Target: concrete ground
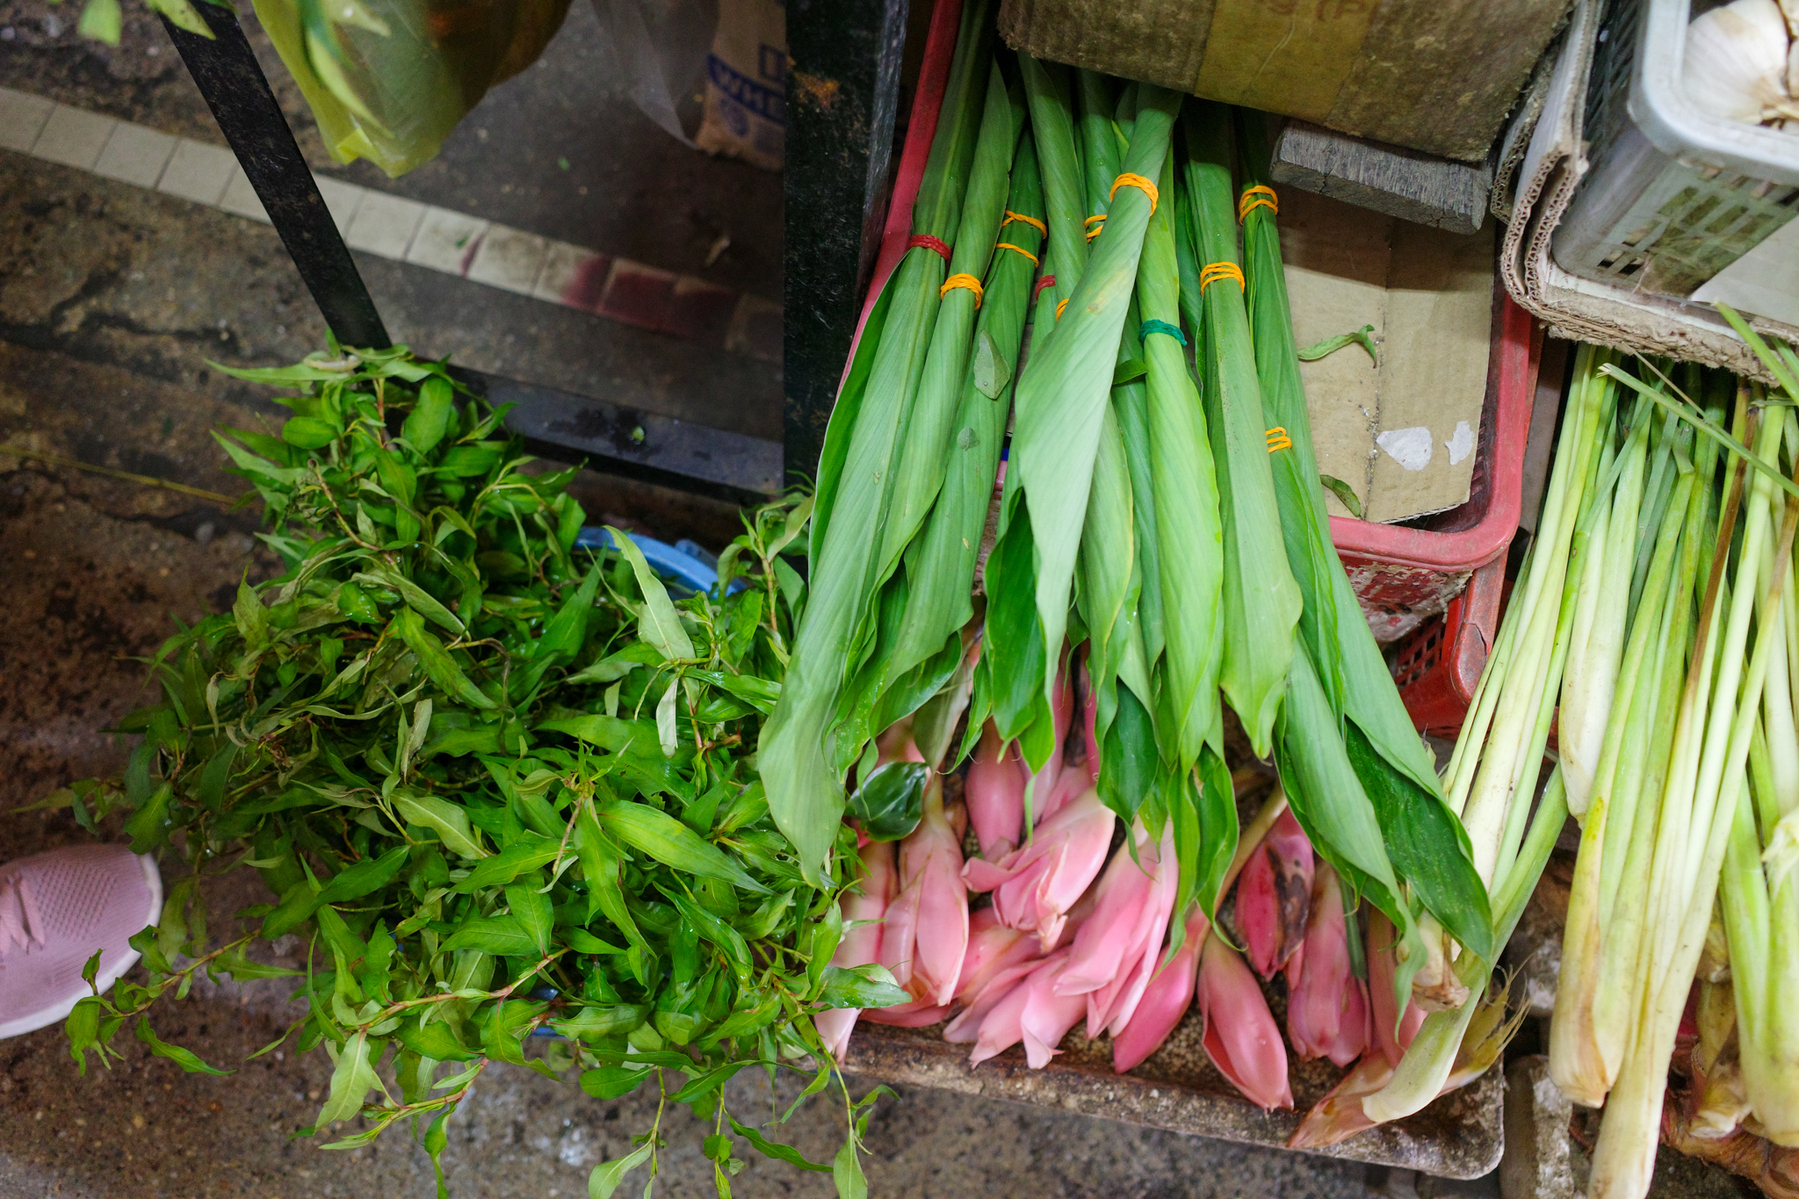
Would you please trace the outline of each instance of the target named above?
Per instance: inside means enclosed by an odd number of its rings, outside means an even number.
[[[55,465],[68,459],[229,495],[242,490],[206,431],[217,425],[263,428],[279,414],[262,389],[237,383],[206,364],[280,365],[322,345],[325,330],[272,230],[249,220],[0,149],[0,563],[0,813],[37,800],[66,782],[119,769],[125,747],[103,731],[145,699],[142,662],[173,626],[229,604],[239,577],[268,568],[255,552],[255,517],[185,493]],[[185,1074],[124,1035],[124,1061],[79,1075],[56,1028],[0,1044],[0,1196],[432,1195],[431,1168],[403,1134],[356,1152],[325,1152],[293,1133],[311,1122],[331,1067],[322,1054],[246,1057],[278,1035],[289,1009],[276,982],[239,990],[204,987],[161,1019],[160,1033],[237,1072],[224,1077]],[[477,215],[769,299],[780,295],[782,237],[779,177],[698,156],[663,136],[609,82],[609,54],[591,6],[579,0],[540,65],[493,92],[433,162],[400,180],[330,163],[291,84],[265,59],[313,166],[362,185]],[[1497,1195],[1495,1181],[1452,1185],[1325,1159],[1278,1153],[929,1090],[908,1089],[878,1105],[867,1139],[873,1195],[999,1197]],[[359,264],[395,338],[481,368],[761,436],[779,437],[780,367],[392,262],[359,255]],[[593,1164],[619,1156],[654,1119],[655,1102],[639,1096],[605,1104],[531,1072],[495,1067],[453,1123],[446,1157],[453,1196],[580,1196]],[[158,28],[130,3],[120,48],[95,47],[74,37],[75,6],[0,0],[0,85],[207,142],[222,139]],[[590,514],[718,544],[735,528],[728,507],[589,475],[580,490]],[[668,1119],[659,1194],[713,1193],[697,1130],[682,1112]],[[0,862],[85,837],[63,812],[0,815]],[[734,1184],[738,1195],[831,1195],[830,1178],[754,1158]],[[841,1138],[842,1106],[816,1101],[788,1125],[789,1137],[812,1158],[829,1160]],[[744,1077],[727,1094],[740,1116],[767,1110],[767,1085]],[[251,881],[218,897],[224,910],[258,901]]]

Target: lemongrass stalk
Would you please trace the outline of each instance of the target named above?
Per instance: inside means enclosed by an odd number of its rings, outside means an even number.
[[[1515,673],[1529,669],[1519,660],[1529,658],[1544,635],[1540,629],[1528,631],[1531,619],[1542,606],[1540,598],[1551,582],[1559,602],[1568,550],[1588,479],[1586,464],[1600,426],[1600,407],[1606,384],[1594,375],[1595,360],[1606,352],[1583,344],[1576,354],[1575,383],[1557,449],[1557,468],[1552,474],[1537,531],[1524,565],[1522,586],[1514,590],[1512,603],[1479,682],[1445,776],[1449,805],[1467,823],[1467,808],[1503,695],[1518,688],[1506,686]],[[1483,881],[1490,881],[1490,873],[1483,873]]]
[[[1799,807],[1799,733],[1795,729],[1789,677],[1790,619],[1799,606],[1789,578],[1777,604],[1759,613],[1760,626],[1781,643],[1771,655],[1759,734],[1751,746],[1751,793],[1739,801],[1718,894],[1731,950],[1733,988],[1739,1020],[1739,1051],[1746,1097],[1768,1139],[1786,1147],[1799,1143],[1799,1020],[1792,997],[1799,992],[1799,889],[1792,872],[1765,862],[1765,853],[1783,816]]]
[[[1657,853],[1658,907],[1646,958],[1643,1015],[1610,1097],[1594,1156],[1591,1199],[1634,1199],[1647,1194],[1659,1135],[1664,1083],[1678,1025],[1707,929],[1741,788],[1746,785],[1744,767],[1770,659],[1781,638],[1759,636],[1745,670],[1744,657],[1755,607],[1777,599],[1785,584],[1797,507],[1786,505],[1771,577],[1764,561],[1767,542],[1772,536],[1773,486],[1758,472],[1750,490],[1739,568],[1729,596],[1728,619],[1721,638],[1714,702],[1706,720],[1706,741],[1692,788],[1671,789],[1664,802],[1658,838],[1668,837]],[[1786,413],[1776,408],[1766,413],[1755,446],[1764,463],[1777,458]],[[1728,551],[1722,532],[1714,578]]]
[[[1601,983],[1611,913],[1605,881],[1620,874],[1641,791],[1642,765],[1666,740],[1654,736],[1652,720],[1658,708],[1667,622],[1664,618],[1675,573],[1675,559],[1695,483],[1691,469],[1676,484],[1660,528],[1619,679],[1597,775],[1597,786],[1586,818],[1569,901],[1550,1043],[1550,1069],[1557,1086],[1577,1102],[1597,1105],[1614,1079],[1622,1046],[1622,1029],[1617,1029],[1617,1049],[1608,1060],[1603,1044],[1610,1029],[1595,1026],[1594,1008]],[[1673,601],[1682,606],[1690,604],[1690,583]],[[1619,762],[1626,745],[1631,746],[1627,762]]]
[[[1439,1096],[1448,1082],[1470,1022],[1491,979],[1491,964],[1472,953],[1463,953],[1455,965],[1457,976],[1469,990],[1469,999],[1458,1009],[1428,1014],[1386,1087],[1363,1099],[1363,1109],[1368,1118],[1378,1124],[1412,1115]],[[1551,774],[1514,864],[1493,890],[1494,943],[1505,944],[1521,917],[1568,815],[1560,770]]]
[[[1556,691],[1560,679],[1552,674],[1572,542],[1602,456],[1601,430],[1608,427],[1614,392],[1607,382],[1589,378],[1576,419],[1563,422],[1574,440],[1563,439],[1567,454],[1556,473],[1560,482],[1563,468],[1569,472],[1567,484],[1552,497],[1556,503],[1538,541],[1544,552],[1534,554],[1521,598],[1515,591],[1513,603],[1523,627],[1507,647],[1508,660],[1503,666],[1505,683],[1490,714],[1491,727],[1472,729],[1472,735],[1485,741],[1459,814],[1470,838],[1476,870],[1490,889],[1494,881],[1510,807],[1527,770],[1540,761],[1543,745],[1536,737],[1544,695]],[[1457,807],[1458,792],[1451,790],[1450,803]]]
[[[1575,633],[1563,681],[1558,739],[1571,813],[1581,820],[1590,801],[1612,709],[1623,648],[1637,538],[1637,520],[1646,480],[1649,424],[1646,402],[1636,405],[1635,424],[1625,450],[1625,462],[1610,506],[1602,506],[1591,535],[1603,552],[1588,554],[1592,569],[1582,571],[1580,605],[1586,611],[1576,617]]]

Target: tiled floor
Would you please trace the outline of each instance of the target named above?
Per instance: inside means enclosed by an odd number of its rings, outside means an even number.
[[[608,319],[773,362],[780,358],[778,307],[765,300],[684,275],[615,257],[596,288],[590,278],[603,255],[474,216],[321,176],[320,188],[349,248],[592,313]],[[167,133],[14,90],[0,87],[0,147],[267,223],[267,215],[236,158],[223,146]]]

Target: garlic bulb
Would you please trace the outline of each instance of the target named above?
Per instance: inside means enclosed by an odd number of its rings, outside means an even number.
[[[1682,74],[1688,98],[1700,108],[1723,118],[1752,124],[1779,117],[1799,118],[1799,111],[1787,89],[1789,41],[1785,18],[1776,0],[1737,0],[1696,17],[1688,26]]]

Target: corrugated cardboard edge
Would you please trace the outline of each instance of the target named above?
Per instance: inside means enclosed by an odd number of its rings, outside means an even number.
[[[1578,0],[1539,116],[1520,111],[1507,142],[1523,141],[1523,125],[1533,121],[1500,254],[1500,275],[1512,299],[1546,323],[1554,336],[1641,353],[1667,354],[1771,382],[1772,377],[1750,348],[1711,307],[1629,292],[1571,275],[1555,264],[1549,252],[1552,234],[1589,167],[1582,136],[1588,79],[1601,12],[1598,0]],[[1751,326],[1783,339],[1795,338],[1799,330],[1756,318]]]
[[[1530,0],[1511,6],[1490,6],[1478,0],[1397,0],[1321,5],[1214,0],[1003,0],[997,24],[1008,45],[1043,59],[1103,71],[1182,91],[1311,120],[1333,129],[1461,161],[1483,162],[1534,67],[1563,21],[1570,0]]]

